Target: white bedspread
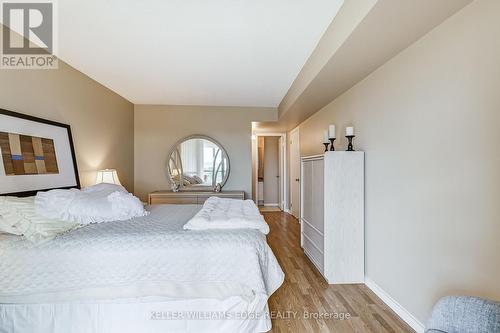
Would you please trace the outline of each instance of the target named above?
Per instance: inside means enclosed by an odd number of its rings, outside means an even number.
[[[269,227],[260,213],[258,208],[252,200],[240,200],[214,197],[210,197],[205,202],[202,208],[189,222],[184,225],[184,229],[191,230],[226,229],[237,229],[248,228],[258,230],[265,234],[269,234]]]
[[[263,234],[251,229],[225,230],[185,231],[181,227],[199,211],[199,206],[185,205],[164,205],[150,207],[151,215],[124,221],[89,225],[59,236],[51,242],[36,246],[17,236],[0,240],[0,303],[46,303],[105,300],[153,296],[168,297],[178,299],[201,298],[205,297],[222,299],[233,296],[246,297],[250,302],[258,296],[267,298],[282,284],[284,275]]]

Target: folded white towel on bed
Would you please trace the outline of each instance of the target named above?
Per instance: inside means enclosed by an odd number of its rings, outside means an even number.
[[[201,210],[189,221],[182,227],[187,230],[225,229],[256,229],[265,234],[269,233],[269,227],[260,213],[258,208],[252,200],[240,200],[214,197],[210,197],[205,202]]]
[[[136,217],[144,216],[148,214],[140,200],[136,197],[129,193],[121,186],[109,184],[99,184],[97,185],[88,187],[82,190],[75,189],[65,190],[53,190],[45,192],[38,192],[35,199],[36,211],[41,216],[84,224],[127,220]]]

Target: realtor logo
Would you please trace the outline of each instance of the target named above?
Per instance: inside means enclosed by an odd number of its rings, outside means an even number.
[[[52,1],[36,1],[24,2],[12,0],[5,0],[1,2],[3,30],[2,37],[1,68],[16,69],[48,69],[57,68],[57,59],[54,54],[55,48],[55,20],[54,15],[55,3]]]

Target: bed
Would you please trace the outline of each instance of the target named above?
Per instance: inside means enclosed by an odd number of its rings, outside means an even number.
[[[184,224],[198,212],[200,205],[158,205],[148,207],[150,215],[130,220],[93,224],[66,233],[47,243],[35,245],[20,237],[0,235],[0,332],[48,333],[87,332],[97,333],[132,332],[263,332],[270,330],[271,324],[267,302],[269,296],[283,283],[284,275],[263,234],[257,230],[247,229],[194,231],[183,229]]]
[[[100,184],[80,191],[78,168],[69,125],[0,109],[0,190],[4,210],[0,219],[0,261],[0,333],[33,333],[222,332],[264,332],[271,328],[267,299],[283,283],[284,275],[262,232],[251,228],[207,230],[183,230],[202,207],[194,205],[156,205],[147,207],[148,215],[140,201],[121,187],[101,196],[109,185]],[[79,225],[92,223],[76,229],[62,221],[71,216],[68,211],[52,216],[49,208],[75,208],[76,196],[89,207],[77,210],[81,214],[97,212],[105,215],[93,217],[85,223],[77,218]],[[49,233],[62,230],[42,244],[33,232],[38,224],[48,226]],[[132,213],[134,201],[140,213],[138,217],[104,221],[108,213]],[[14,198],[36,195],[37,202]],[[71,201],[61,201],[61,188]],[[22,215],[11,212],[24,206]],[[94,192],[99,201],[89,200]]]

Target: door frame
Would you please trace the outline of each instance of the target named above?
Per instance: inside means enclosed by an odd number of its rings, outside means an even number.
[[[253,148],[254,149],[253,156],[255,156],[253,163],[253,167],[258,171],[258,148],[257,141],[259,136],[266,137],[279,137],[279,178],[279,189],[280,197],[279,208],[283,211],[287,211],[289,203],[288,192],[288,185],[286,180],[288,176],[287,167],[288,163],[287,146],[287,133],[266,133],[254,132],[253,135],[256,143]],[[254,183],[256,194],[255,192],[254,199],[255,203],[258,204],[258,180],[257,173],[252,175],[252,182]]]
[[[300,148],[300,128],[298,125],[297,127],[291,130],[289,135],[290,139],[294,133],[297,132],[297,141],[299,145],[299,152],[298,156],[299,160],[299,167],[298,171],[299,173],[299,177],[302,177],[301,173]],[[299,201],[297,205],[298,209],[297,215],[297,219],[299,219],[301,215],[301,202],[302,204],[301,195],[301,190],[300,192],[301,184],[301,179],[299,178],[300,179],[299,184],[298,195],[298,199]],[[291,183],[296,181],[294,180],[290,178],[291,179],[288,179],[289,184],[288,189],[289,189],[289,193],[288,193],[290,197],[292,196],[291,189]],[[289,176],[291,177],[291,164],[292,162],[290,156],[288,156],[288,163],[290,174]],[[293,215],[289,205],[291,201],[288,201],[287,208],[286,212]],[[291,148],[290,146],[290,150],[291,152]]]

